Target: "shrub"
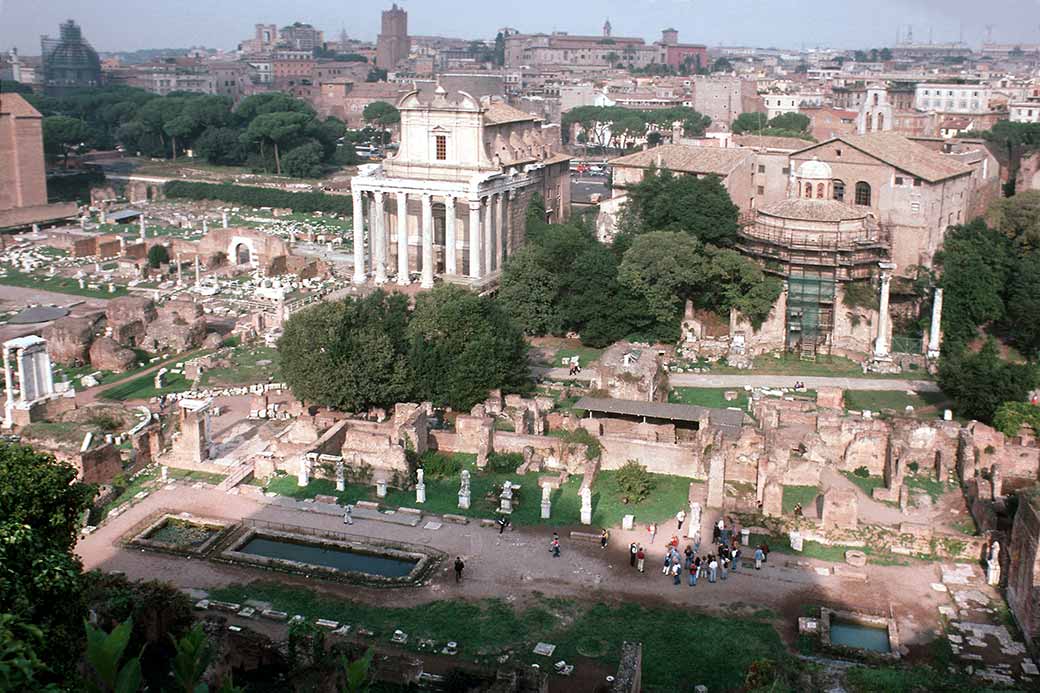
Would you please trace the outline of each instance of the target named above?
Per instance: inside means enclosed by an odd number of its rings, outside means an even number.
[[[488,461],[486,471],[495,473],[510,474],[515,473],[517,469],[523,461],[523,456],[519,453],[491,453],[488,457]]]
[[[151,268],[158,268],[160,265],[169,263],[169,252],[165,246],[157,244],[152,246],[148,252],[148,263]]]
[[[870,475],[869,469],[865,466],[861,466],[856,468],[853,472],[853,474],[859,477],[864,478],[868,478]]]
[[[908,470],[912,473],[916,474],[919,470],[919,465],[916,461],[908,463]]]
[[[352,212],[352,197],[344,195],[331,195],[318,192],[295,192],[257,187],[184,181],[175,180],[165,184],[164,191],[168,198],[178,198],[194,200],[216,200],[256,207],[277,207],[290,208],[297,212],[333,212],[350,216]]]
[[[616,473],[616,481],[624,500],[637,503],[646,498],[654,486],[653,478],[646,468],[635,460],[628,460]]]
[[[421,458],[421,465],[426,476],[430,478],[449,478],[459,474],[462,469],[462,461],[453,455],[446,455],[431,451],[427,451]]]
[[[117,417],[109,413],[100,413],[92,415],[89,421],[92,425],[106,432],[113,432],[119,429],[122,425],[122,421]]]
[[[999,406],[994,416],[994,427],[1009,436],[1015,436],[1023,425],[1028,425],[1036,432],[1040,433],[1040,407],[1024,402],[1005,402]]]
[[[587,460],[595,460],[601,455],[602,447],[599,441],[590,433],[585,429],[580,427],[566,433],[564,439],[570,446],[583,445],[587,446],[585,455]]]

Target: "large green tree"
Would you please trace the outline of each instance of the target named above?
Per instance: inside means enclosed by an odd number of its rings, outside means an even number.
[[[943,340],[949,351],[956,351],[976,337],[980,326],[1002,320],[1005,316],[1004,289],[1014,261],[1008,238],[986,226],[980,219],[967,225],[954,227],[947,232],[943,249],[936,257],[936,263],[942,267],[941,285],[944,290],[944,307],[942,316]]]
[[[77,472],[72,466],[24,446],[0,443],[0,611],[12,614],[16,621],[38,628],[43,637],[36,650],[40,661],[55,680],[64,680],[72,676],[83,648],[83,619],[86,612],[81,585],[81,563],[73,552],[80,519],[93,498],[94,488],[77,481]]]
[[[488,390],[498,388],[508,392],[526,392],[531,384],[527,354],[527,345],[520,328],[494,299],[477,295],[458,286],[444,285],[417,297],[414,314],[407,330],[411,341],[410,361],[415,374],[415,384],[418,398],[464,411],[486,398]]]
[[[1017,248],[1028,251],[1040,249],[1040,190],[1030,190],[1016,194],[1012,197],[999,199],[993,202],[989,208],[985,217],[987,224],[1012,240]]]
[[[413,375],[407,354],[406,328],[409,320],[407,297],[399,294],[388,295],[380,290],[362,299],[348,298],[338,302],[318,304],[295,314],[288,321],[278,345],[282,374],[296,397],[305,401],[350,411],[361,411],[373,406],[387,406],[413,396]]]
[[[1015,364],[1000,359],[995,339],[988,339],[978,353],[967,351],[957,354],[948,354],[940,361],[938,382],[943,392],[952,399],[959,414],[988,424],[993,422],[995,413],[1004,402],[1024,402],[1029,392],[1037,383],[1037,372],[1035,364]]]
[[[672,325],[676,329],[684,301],[692,297],[706,271],[703,245],[689,234],[672,231],[653,231],[636,237],[624,255],[619,271],[620,281],[645,299],[649,311],[659,323]]]
[[[42,118],[42,129],[44,150],[53,156],[62,158],[64,168],[68,169],[68,157],[90,138],[90,130],[86,122],[78,118],[60,115],[55,115]]]
[[[241,137],[243,142],[249,142],[258,144],[262,156],[265,143],[273,147],[276,174],[281,175],[280,147],[298,137],[305,127],[311,122],[312,118],[309,114],[297,112],[273,112],[259,115],[251,121]]]
[[[388,131],[390,127],[400,122],[400,114],[397,108],[388,102],[382,101],[373,101],[365,106],[362,114],[365,122],[381,130],[382,143],[385,144],[389,141]]]
[[[1021,257],[1017,262],[1008,282],[1007,315],[1007,331],[1017,347],[1030,358],[1040,357],[1040,249]]]
[[[698,178],[694,176],[678,176],[666,171],[647,171],[641,182],[628,188],[623,217],[623,233],[632,234],[664,230],[685,232],[701,242],[730,247],[737,239],[739,210],[717,176]]]

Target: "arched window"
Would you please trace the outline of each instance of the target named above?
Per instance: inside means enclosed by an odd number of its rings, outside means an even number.
[[[873,114],[866,114],[866,126],[865,128],[866,132],[871,132],[873,128]]]
[[[816,194],[817,199],[824,199],[825,193],[825,186],[822,182],[817,184],[817,196]]]
[[[845,183],[841,180],[834,180],[832,184],[833,186],[833,199],[839,201],[844,201],[845,191]]]
[[[868,183],[861,181],[856,183],[855,192],[855,203],[858,205],[867,206],[871,206],[871,188]]]
[[[811,199],[812,197],[812,184],[810,183],[806,183],[805,186],[805,197]]]
[[[877,118],[877,131],[884,131],[884,113],[878,113]]]

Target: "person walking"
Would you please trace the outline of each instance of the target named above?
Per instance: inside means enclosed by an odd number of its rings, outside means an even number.
[[[696,586],[701,570],[701,559],[698,555],[694,559],[692,567],[690,573],[690,586]]]
[[[668,574],[671,566],[671,552],[666,552],[663,562],[663,567],[662,574]]]
[[[345,509],[345,512],[343,520],[344,524],[353,525],[353,521],[352,514],[354,505],[348,504]]]
[[[737,547],[732,550],[731,566],[731,570],[734,572],[738,571],[740,564],[741,555],[741,551],[739,547]]]
[[[759,547],[756,548],[754,555],[755,566],[755,570],[760,570],[762,563],[764,559],[764,553],[760,545]]]
[[[680,562],[674,562],[671,567],[671,571],[673,578],[673,584],[677,586],[681,585],[681,574],[682,568]]]
[[[726,556],[721,556],[719,560],[720,564],[720,576],[722,580],[726,580],[728,575],[729,558]]]
[[[550,550],[554,557],[560,557],[560,544],[558,536],[554,532],[554,536],[551,543]]]
[[[647,525],[647,530],[649,534],[650,538],[650,544],[654,544],[654,539],[657,531],[657,527],[656,523],[651,523]]]
[[[609,534],[607,529],[602,529],[600,537],[600,541],[601,549],[606,549],[608,544]]]
[[[464,563],[461,558],[462,557],[457,556],[455,560],[454,565],[455,578],[457,583],[461,582],[464,568]]]
[[[684,510],[680,509],[680,511],[676,513],[677,527],[678,531],[681,532],[683,524],[685,520],[686,516]]]
[[[636,564],[637,568],[640,573],[644,573],[645,553],[642,546],[638,546],[638,549],[635,555],[636,557]]]
[[[499,517],[497,521],[499,525],[500,529],[500,536],[504,531],[504,529],[508,526],[510,522],[508,518],[504,515]]]
[[[635,567],[637,559],[638,548],[636,543],[632,542],[629,547],[630,557],[630,567]]]

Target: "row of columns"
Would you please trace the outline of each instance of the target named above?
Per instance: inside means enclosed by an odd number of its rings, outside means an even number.
[[[892,333],[890,310],[890,291],[892,276],[896,264],[883,262],[880,265],[880,292],[878,329],[874,347],[874,360],[885,360],[889,358],[891,353]],[[943,301],[943,288],[935,288],[934,297],[929,335],[926,352],[929,359],[938,358],[940,353],[941,327],[941,320]]]
[[[468,200],[469,219],[467,238],[470,277],[477,280],[492,271],[500,269],[503,259],[512,253],[509,207],[512,191],[503,191]],[[354,260],[353,283],[360,284],[367,280],[364,238],[365,196],[369,197],[369,261],[374,282],[379,285],[388,282],[387,267],[388,258],[385,199],[389,192],[354,190],[353,195],[353,230]],[[421,287],[433,287],[435,258],[434,245],[433,194],[422,192],[420,224],[421,252]],[[410,284],[407,214],[408,192],[395,191],[396,206],[397,284],[404,285]],[[456,254],[459,237],[456,214],[456,197],[448,194],[444,197],[445,213],[444,243],[445,255],[444,274],[454,275],[459,273]]]

